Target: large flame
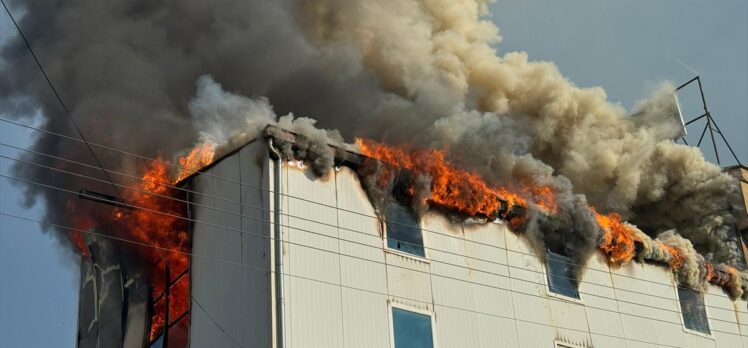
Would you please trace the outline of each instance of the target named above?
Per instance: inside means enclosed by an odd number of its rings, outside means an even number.
[[[178,161],[180,168],[175,180],[173,181],[178,182],[186,178],[211,163],[212,163],[215,155],[215,145],[209,142],[205,142],[194,147],[187,155],[180,157]]]
[[[185,210],[184,204],[174,199],[176,192],[172,186],[209,164],[214,159],[215,147],[212,143],[203,143],[195,147],[184,156],[178,159],[179,170],[169,171],[170,164],[161,159],[149,162],[143,169],[141,180],[134,184],[131,189],[122,191],[126,202],[135,209],[118,208],[112,213],[103,216],[93,211],[79,211],[71,200],[68,207],[77,229],[88,230],[97,224],[103,224],[110,215],[115,222],[115,228],[125,239],[154,247],[136,248],[135,252],[143,258],[142,263],[151,267],[148,271],[151,280],[153,305],[149,338],[152,342],[162,332],[166,324],[165,295],[167,284],[169,285],[169,326],[177,319],[185,316],[189,308],[190,294],[189,257],[188,257],[190,237],[187,231],[188,224],[183,218]],[[88,249],[85,241],[79,233],[71,232],[68,237],[77,250],[84,256],[88,256]],[[170,275],[167,282],[167,266]],[[178,325],[187,325],[185,320]]]
[[[178,179],[171,179],[166,164],[161,161],[152,161],[146,168],[138,187],[141,190],[127,190],[126,195],[127,201],[138,208],[115,215],[116,219],[123,225],[130,238],[142,243],[159,247],[147,251],[146,256],[151,265],[152,295],[154,300],[163,295],[167,283],[165,278],[167,263],[169,268],[170,278],[170,283],[189,269],[189,259],[186,253],[189,252],[189,238],[186,221],[180,218],[183,214],[184,210],[182,203],[171,199],[170,185],[176,183]],[[171,313],[184,313],[188,308],[189,286],[183,287],[172,286],[169,291],[170,295],[169,308]],[[152,314],[151,324],[150,339],[155,339],[165,325],[165,315],[163,306],[156,305]],[[177,317],[170,315],[170,320]],[[190,154],[195,153],[194,149]]]
[[[683,263],[683,259],[682,252],[679,248],[665,244],[659,241],[656,241],[663,250],[670,255],[670,259],[669,264],[672,270],[679,270]]]
[[[603,231],[603,240],[599,247],[609,258],[612,263],[623,264],[627,263],[633,259],[635,255],[635,242],[637,239],[636,235],[631,226],[622,221],[620,215],[613,213],[606,215],[600,214],[593,208],[591,208],[598,224]]]
[[[431,178],[431,195],[426,199],[430,202],[471,216],[480,215],[490,217],[501,209],[501,201],[505,201],[509,207],[521,206],[526,207],[528,198],[537,206],[548,213],[555,214],[557,209],[555,199],[550,187],[527,187],[521,190],[511,191],[507,187],[490,186],[478,174],[457,168],[446,159],[446,151],[434,149],[427,150],[388,146],[367,140],[357,138],[356,143],[364,155],[394,166],[405,169],[417,175],[423,175]],[[377,178],[378,184],[383,187],[391,180],[395,172],[387,171]]]

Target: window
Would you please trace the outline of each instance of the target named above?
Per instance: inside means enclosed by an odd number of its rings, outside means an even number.
[[[153,292],[150,310],[151,316],[151,325],[148,335],[149,348],[160,348],[164,347],[175,348],[188,347],[188,334],[190,322],[190,275],[189,264],[179,268],[164,265],[163,260],[154,268],[158,270],[163,267],[165,273],[162,277],[154,276],[152,289],[164,289],[157,293]]]
[[[392,307],[392,315],[394,343],[394,348],[434,348],[433,339],[431,316]]]
[[[555,346],[557,348],[582,348],[579,346],[573,345],[565,342],[555,341],[554,340]]]
[[[579,299],[579,295],[578,291],[576,278],[572,271],[572,265],[569,257],[550,251],[548,251],[546,259],[547,278],[550,291],[553,293],[573,298]]]
[[[415,215],[409,207],[400,204],[396,202],[390,202],[387,206],[386,210],[387,246],[392,249],[394,249],[415,255],[425,257],[423,242],[422,232],[419,226],[419,223]]]
[[[686,329],[696,331],[708,335],[710,334],[710,330],[704,302],[703,295],[696,291],[689,289],[678,287],[678,294],[683,320],[684,325]]]

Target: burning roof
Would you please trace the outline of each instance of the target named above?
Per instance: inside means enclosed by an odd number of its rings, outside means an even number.
[[[457,167],[447,159],[445,150],[423,149],[390,146],[359,138],[356,143],[360,154],[325,143],[325,152],[334,154],[336,164],[345,164],[354,167],[362,177],[362,183],[380,213],[392,194],[403,194],[415,211],[420,213],[430,208],[441,209],[459,219],[476,219],[488,222],[501,219],[507,221],[516,233],[525,233],[537,247],[538,240],[533,240],[532,231],[524,230],[530,228],[543,228],[543,224],[528,226],[528,219],[553,219],[559,212],[551,187],[519,186],[515,187],[490,185],[479,175]],[[732,296],[742,296],[745,290],[743,279],[748,280],[748,275],[728,265],[710,263],[695,251],[691,243],[671,231],[661,234],[657,239],[653,239],[633,225],[622,220],[621,216],[615,213],[602,214],[589,205],[586,209],[593,217],[600,234],[595,248],[605,254],[612,265],[625,264],[635,259],[668,265],[676,275],[680,284],[703,292],[706,282],[725,287]],[[298,154],[312,157],[325,155],[309,153],[309,145],[298,147],[298,139],[305,137],[270,125],[264,133],[288,149],[284,152],[285,160],[306,160]]]

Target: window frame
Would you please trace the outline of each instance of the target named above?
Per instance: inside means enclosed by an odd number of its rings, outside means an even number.
[[[710,321],[710,317],[708,307],[706,303],[706,297],[707,293],[700,293],[694,290],[679,286],[674,280],[674,290],[678,306],[679,318],[680,319],[682,328],[685,333],[697,335],[706,338],[713,340],[715,339],[713,335],[712,325]],[[695,292],[701,296],[704,308],[704,313],[709,331],[708,334],[703,332],[687,328],[686,325],[684,315],[680,298],[680,293],[679,289],[682,288],[691,291]]]
[[[554,340],[554,348],[583,348],[583,347],[558,340]]]
[[[579,297],[577,298],[554,292],[550,286],[550,281],[549,276],[551,273],[548,262],[548,257],[549,253],[553,253],[568,258],[567,256],[556,253],[549,250],[546,250],[545,260],[542,262],[544,275],[543,280],[545,283],[546,296],[556,298],[575,303],[584,304],[582,296],[582,292],[580,291],[581,281],[576,284],[576,292]]]
[[[426,246],[427,242],[426,233],[425,234],[420,220],[417,220],[419,230],[421,231],[421,238],[423,242],[423,250],[424,254],[423,256],[407,252],[400,249],[392,248],[389,245],[389,229],[387,225],[387,211],[385,206],[384,219],[380,219],[380,227],[383,232],[382,237],[383,248],[385,252],[416,260],[427,263],[430,263],[430,254],[429,250]],[[386,204],[397,204],[407,209],[411,209],[411,213],[415,214],[410,207],[399,202],[392,200]]]
[[[390,339],[390,348],[395,348],[395,340],[394,333],[395,335],[394,322],[394,309],[397,308],[397,309],[415,313],[418,314],[429,316],[431,325],[431,331],[433,346],[432,348],[438,348],[438,344],[437,339],[436,330],[435,313],[432,311],[392,301],[393,300],[387,300],[388,308],[389,333]]]

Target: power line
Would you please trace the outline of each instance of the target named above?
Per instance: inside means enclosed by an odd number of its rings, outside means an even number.
[[[394,267],[438,277],[459,281],[495,289],[499,290],[512,291],[512,289],[497,287],[485,284],[419,270],[407,267],[387,264],[387,266]],[[289,241],[281,241],[284,243],[297,246],[337,255],[349,257],[377,264],[386,264],[384,263],[366,258],[302,244]],[[501,277],[507,277],[532,284],[546,286],[546,283],[534,282],[530,280],[514,278],[511,277],[511,271],[508,275],[480,270],[470,268],[462,265],[449,263],[444,261],[431,259],[430,262],[435,262],[449,265],[471,271],[475,271]],[[215,227],[274,241],[273,237],[258,234],[218,225],[207,223],[203,221],[187,218],[180,218],[189,221],[210,225]],[[287,228],[296,231],[300,231],[358,244],[379,250],[383,249],[371,245],[350,240],[346,240],[288,225],[282,225]],[[675,301],[675,299],[667,297],[653,295],[629,290],[621,289],[610,286],[588,282],[588,284],[600,287],[613,289],[615,291],[623,291],[662,298],[671,301]],[[667,310],[661,308],[622,300],[601,295],[584,292],[579,292],[584,295],[603,298],[661,310]],[[68,190],[15,178],[0,174],[0,177],[8,178],[26,182],[30,184],[37,184],[49,188],[71,193],[76,192]],[[512,268],[539,274],[545,276],[544,272],[521,268],[507,264],[497,264],[508,267],[508,270]],[[130,206],[131,208],[140,209],[173,217],[178,217],[174,215],[157,211],[150,209],[137,206]],[[259,222],[272,223],[271,221],[245,216],[248,218],[258,220]],[[576,281],[578,279],[562,276],[557,276],[560,278],[570,279]],[[649,281],[660,286],[673,286],[660,283]],[[712,307],[722,309],[718,307],[710,306],[704,304],[705,307]],[[571,288],[562,287],[560,288],[571,290]],[[607,274],[612,273],[597,270]],[[537,256],[530,254],[525,254],[535,257]],[[507,252],[514,252],[507,249]]]
[[[419,225],[413,225],[392,221],[385,221],[388,223],[394,223],[400,225],[419,228],[424,231],[456,239],[462,241],[469,242],[501,250],[506,250],[506,248],[499,247],[495,245],[460,238],[456,236],[423,228]],[[381,218],[335,206],[328,205],[296,196],[281,193],[284,196],[343,211],[374,219],[381,219]],[[114,151],[170,166],[185,169],[187,168],[139,155],[130,153],[114,148],[92,143],[92,145],[102,147]],[[252,188],[263,191],[272,192],[268,189],[247,184],[211,174],[202,172],[201,175],[238,184],[238,185]],[[73,138],[65,135],[44,130],[0,118],[0,121],[6,122],[23,127],[58,136],[67,138],[76,141],[80,141],[79,139]],[[187,192],[191,192],[200,195],[208,196],[227,201],[231,201],[220,197],[207,195],[208,194],[193,191],[167,184],[152,182],[155,184],[173,188]],[[56,158],[70,162],[72,162],[91,167],[90,165],[46,154],[42,154],[37,152],[12,146],[13,145],[1,144],[3,145],[25,151],[33,152],[39,154]],[[607,273],[607,272],[593,268],[580,264],[563,261],[559,261],[568,264],[578,266],[583,269],[587,269]],[[458,255],[462,257],[476,259],[486,262],[493,263],[493,261],[473,257],[466,255]],[[330,226],[363,234],[362,232],[338,226]],[[115,171],[109,170],[107,172],[115,173],[132,177],[137,178],[137,177]],[[257,209],[269,210],[264,208],[243,204]],[[430,248],[430,250],[451,253],[447,251]],[[316,233],[311,231],[294,228],[305,232]],[[405,241],[399,241],[402,243],[413,244]],[[522,253],[536,257],[537,255]],[[314,221],[319,224],[325,224],[325,223]],[[629,278],[641,280],[630,276]],[[300,219],[309,220],[299,217],[295,217]],[[139,177],[139,180],[147,181]],[[324,235],[326,238],[331,236]],[[235,202],[234,203],[242,204],[243,203]],[[172,216],[178,218],[183,218],[176,216]],[[628,277],[624,275],[617,276]],[[154,210],[152,212],[159,212]],[[223,226],[216,226],[220,228]]]
[[[234,343],[238,346],[243,348],[243,346],[226,331],[209,313],[191,293],[190,297],[206,315],[219,330]]]
[[[30,43],[26,37],[7,6],[3,0],[0,0],[6,12],[13,23],[40,71],[44,77],[47,83],[50,88],[79,135],[81,139],[85,144],[92,156],[107,179],[112,185],[116,193],[123,202],[124,200],[108,173],[104,168],[101,162],[84,135],[81,129],[70,111],[63,101],[47,74],[31,46]]]
[[[280,194],[283,196],[342,211],[373,219],[381,220],[385,222],[407,227],[416,228],[431,233],[492,248],[503,249],[494,245],[477,241],[469,241],[450,234],[440,232],[424,228],[419,225],[415,225],[394,221],[389,221],[378,216],[374,216],[336,206],[326,204],[304,198],[281,192]],[[182,170],[187,170],[208,177],[236,184],[242,187],[246,187],[266,192],[273,192],[272,190],[262,187],[252,185],[223,177],[210,173],[198,171],[178,165],[151,158],[104,145],[91,143],[91,145],[119,153]],[[69,139],[74,141],[81,142],[81,140],[62,134],[1,118],[0,121],[12,124],[21,127],[44,133]],[[190,192],[206,196],[210,196],[206,194],[189,190],[168,184],[150,181],[151,183],[162,186],[172,188],[186,192]],[[575,263],[568,263],[563,261],[561,262],[578,266],[583,269],[599,270]],[[109,170],[111,172],[132,177],[133,176]],[[231,201],[220,197],[211,196],[225,201]],[[43,154],[45,156],[49,156],[61,159],[60,157]],[[25,151],[32,151],[15,147],[14,148]],[[263,209],[265,208],[252,207],[256,209]],[[12,145],[2,144],[3,145],[13,147]],[[401,243],[409,243],[402,240]],[[71,160],[64,159],[66,162]],[[240,204],[240,202],[233,202]]]
[[[587,334],[592,334],[638,342],[662,345],[670,347],[679,347],[660,343],[640,340],[584,330],[575,329],[564,327],[558,327],[543,323],[468,309],[459,307],[451,306],[431,301],[425,301],[407,297],[394,295],[377,291],[354,287],[336,283],[288,273],[279,273],[271,269],[244,264],[223,259],[210,257],[158,246],[95,232],[18,216],[0,211],[0,215],[31,222],[49,225],[59,228],[98,236],[135,244],[146,247],[182,254],[193,258],[204,259],[215,262],[225,263],[236,266],[262,272],[274,273],[278,275],[301,279],[328,285],[380,295],[389,298],[397,298],[409,301],[458,310],[466,312],[536,324],[554,328],[561,328],[567,330],[581,332]],[[637,318],[652,320],[656,319],[618,311],[614,311],[606,308],[584,305],[585,307]],[[727,332],[710,328],[710,332],[722,333],[731,335],[742,336],[738,333]],[[554,300],[550,298],[538,295],[528,294],[523,294],[548,300]],[[723,321],[738,325],[736,322],[731,322],[714,318],[709,318],[709,320]],[[664,320],[665,322],[682,326],[681,322],[672,322]],[[666,309],[659,310],[676,313],[680,312]],[[522,280],[514,278],[509,277],[511,279]]]
[[[93,146],[105,149],[141,159],[151,162],[183,170],[200,173],[200,175],[236,184],[242,187],[246,187],[266,192],[273,192],[272,190],[230,179],[206,172],[196,171],[189,168],[155,159],[99,144],[93,143],[89,143]],[[282,196],[288,197],[330,208],[337,209],[357,215],[374,219],[379,219],[379,217],[351,210],[318,202],[304,198],[281,192]],[[62,137],[71,140],[81,142],[81,140],[62,134],[1,118],[0,122],[5,122],[51,135]],[[439,232],[425,229],[417,225],[413,225],[395,221],[388,221],[388,222],[407,227],[416,227],[422,230],[442,235],[451,238],[457,237],[440,233]],[[192,191],[165,183],[144,180],[156,185],[173,188],[182,191],[196,193],[202,195],[207,194]],[[1,144],[3,145],[25,151],[36,153],[36,152],[6,144]],[[493,245],[485,243],[476,242],[475,243],[482,244],[489,247]],[[61,158],[43,153],[42,155],[52,157]],[[106,170],[110,173],[119,173],[112,170]],[[91,166],[89,165],[77,162],[82,165]],[[62,159],[66,161],[72,161],[68,159]],[[126,174],[121,174],[131,176]]]
[[[122,201],[125,201],[119,190],[109,175],[109,171],[105,170],[101,162],[86,139],[82,131],[69,110],[62,100],[56,89],[49,78],[27,39],[16,22],[4,1],[0,0],[9,16],[13,22],[35,61],[42,74],[43,74],[48,84],[67,115],[76,129],[83,142],[84,142],[101,170],[104,174]],[[15,179],[15,178],[5,176],[6,178]],[[712,136],[712,142],[714,142],[713,135]]]
[[[300,197],[285,193],[280,193],[283,196],[342,211],[373,219],[382,220],[386,222],[406,227],[417,228],[423,231],[435,234],[492,248],[504,249],[498,246],[478,241],[462,239],[457,236],[424,228],[419,225],[415,225],[394,221],[389,221],[377,216],[374,216],[340,207],[326,204]],[[92,145],[119,153],[176,168],[183,169],[189,169],[181,166],[125,151],[99,144],[91,143]],[[236,184],[242,187],[247,187],[266,192],[272,192],[272,190],[248,184],[205,172],[199,172],[204,176]],[[28,125],[0,118],[0,121],[52,135],[66,138],[71,140],[80,142],[80,140],[69,136],[41,129]],[[196,194],[213,197],[220,200],[229,201],[221,197],[212,196],[202,193],[189,190],[168,184],[149,181],[154,184]],[[601,271],[594,268],[579,264],[566,262],[562,262],[578,266],[583,269],[587,269],[595,271]],[[12,145],[3,144],[3,145],[26,151],[33,152],[33,151],[12,146]],[[40,154],[68,161],[70,160],[46,154]],[[135,177],[131,175],[125,174],[110,170],[109,172]],[[76,162],[82,165],[91,166],[83,163]],[[258,207],[250,206],[256,209],[264,209]],[[401,243],[409,243],[402,240]],[[618,276],[627,277],[624,274]],[[234,203],[243,204],[239,202],[232,202]],[[469,255],[464,257],[472,258]]]
[[[219,211],[224,213],[254,220],[265,223],[272,223],[272,221],[229,211],[222,209],[199,204],[176,198],[145,191],[140,189],[128,188],[167,199],[205,208]],[[357,241],[346,239],[287,225],[283,225],[284,227],[298,231],[356,244],[371,248],[380,249],[379,247]],[[440,252],[496,265],[519,269],[518,267],[503,263],[471,256],[431,247],[427,250]],[[381,237],[368,234],[362,231],[342,227],[314,220],[307,219],[299,216],[283,213],[284,215],[298,219],[312,222],[330,227],[349,231],[380,240]],[[0,155],[0,158],[12,160],[31,165],[35,165],[53,170],[94,180],[101,181],[100,179],[95,178],[17,159],[10,158],[6,156]],[[172,217],[187,220],[196,223],[206,223],[203,221],[195,219],[190,219],[135,205],[126,205],[127,208],[144,210],[155,213],[162,214]],[[478,272],[499,276],[504,276],[503,274],[490,272],[476,269],[465,266],[434,259],[429,259],[430,262],[441,263]],[[21,181],[31,184],[75,194],[76,192],[62,188],[16,178],[0,175],[9,179]],[[559,260],[559,262],[607,274],[612,273],[569,261]],[[211,224],[212,226],[254,236],[265,238],[269,237],[261,235],[224,226]],[[538,255],[511,250],[504,247],[494,246],[492,247],[508,252],[535,257]],[[665,285],[661,283],[620,274],[615,275],[633,279],[659,285]],[[588,283],[597,286],[620,290],[615,287],[593,283]],[[260,209],[270,213],[272,210],[255,206],[250,206],[256,209]],[[570,277],[558,276],[558,277],[575,281],[579,281],[579,279]],[[525,269],[521,270],[546,275],[543,272]],[[400,243],[416,245],[420,246],[420,244],[410,243],[406,241],[399,241]],[[334,253],[333,251],[315,248],[321,251]],[[669,297],[656,296],[668,300],[673,300]],[[340,255],[356,257],[355,256],[338,253]],[[689,289],[687,288],[678,286],[679,289]],[[472,242],[469,239],[463,241]],[[287,242],[291,244],[297,244],[292,242]],[[126,188],[125,185],[119,185]],[[592,296],[598,296],[593,293]],[[536,283],[540,285],[545,284]]]

